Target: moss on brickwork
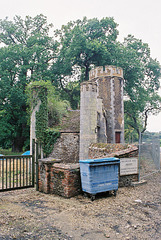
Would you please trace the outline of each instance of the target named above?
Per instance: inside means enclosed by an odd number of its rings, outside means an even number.
[[[128,157],[137,156],[138,152],[138,147],[134,145],[122,144],[117,144],[99,143],[94,143],[96,144],[91,144],[91,146],[89,148],[89,158],[93,158],[110,157]]]
[[[93,145],[92,143],[90,147],[93,148],[97,148],[101,150],[101,149],[107,152],[108,153],[116,152],[117,151],[126,149],[130,148],[130,145],[126,144],[116,144],[100,143],[94,143]]]

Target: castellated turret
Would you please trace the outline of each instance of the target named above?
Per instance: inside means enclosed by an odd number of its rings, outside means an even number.
[[[103,67],[97,67],[89,72],[89,81],[85,82],[81,84],[81,92],[80,115],[80,159],[88,159],[88,149],[91,143],[95,143],[99,142],[106,143],[124,143],[124,117],[123,94],[123,72],[122,68],[117,67],[113,66],[107,66]]]
[[[81,93],[80,112],[80,149],[79,156],[80,154],[80,159],[84,159],[88,158],[88,147],[90,144],[91,143],[96,143],[97,141],[97,83],[88,81],[81,84]]]
[[[118,77],[123,79],[123,72],[122,68],[113,66],[107,66],[103,67],[103,66],[100,67],[101,66],[97,67],[94,69],[92,69],[89,73],[89,81],[96,78],[101,77],[99,78],[104,77]]]

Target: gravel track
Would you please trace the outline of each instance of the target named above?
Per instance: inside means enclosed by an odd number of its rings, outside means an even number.
[[[78,240],[82,239],[89,240],[119,239],[134,240],[146,239],[153,240],[161,240],[161,171],[147,178],[147,184],[136,186],[138,187],[120,188],[119,189],[116,197],[111,194],[106,194],[98,195],[93,203],[89,198],[82,195],[68,199],[63,198],[55,195],[49,195],[35,191],[35,189],[26,189],[0,193],[0,240],[3,239],[40,239],[44,240],[49,239]]]

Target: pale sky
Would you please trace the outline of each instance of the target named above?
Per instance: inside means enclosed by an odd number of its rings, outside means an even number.
[[[151,50],[151,56],[157,59],[161,64],[161,0],[154,0],[152,1],[144,0],[76,0],[8,0],[0,0],[0,19],[3,19],[8,16],[11,21],[15,15],[18,15],[24,17],[27,15],[33,17],[41,13],[48,17],[48,23],[53,23],[54,28],[60,28],[64,24],[72,20],[82,19],[85,15],[88,19],[96,17],[100,19],[104,17],[114,17],[114,19],[119,25],[118,29],[119,31],[119,40],[123,42],[123,38],[130,34],[134,35],[135,37],[143,40],[143,42],[148,43]],[[161,113],[156,117],[150,117],[148,125],[148,131],[161,131]]]

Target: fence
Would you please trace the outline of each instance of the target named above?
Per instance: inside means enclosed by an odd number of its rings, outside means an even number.
[[[10,190],[15,189],[22,188],[33,187],[34,185],[34,157],[30,156],[32,155],[27,155],[25,156],[0,156],[0,191]]]
[[[139,173],[140,179],[143,179],[152,174],[160,170],[160,143],[159,134],[155,133],[154,135],[146,133],[142,135],[140,135],[139,146]]]

